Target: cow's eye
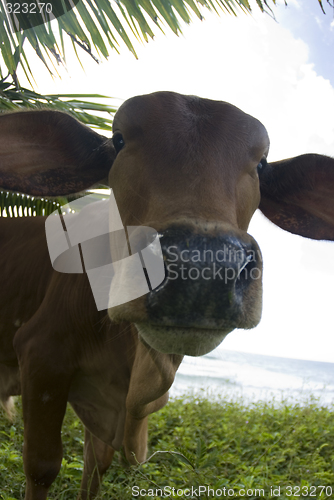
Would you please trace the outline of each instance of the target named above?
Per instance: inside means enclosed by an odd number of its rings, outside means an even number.
[[[125,146],[125,142],[123,138],[122,134],[117,132],[117,133],[114,134],[112,138],[113,144],[117,153]]]
[[[267,161],[266,158],[262,158],[262,159],[258,165],[257,164],[257,168],[258,174],[261,174],[263,172],[267,165]]]

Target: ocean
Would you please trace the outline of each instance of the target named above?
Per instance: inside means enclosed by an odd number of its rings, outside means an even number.
[[[186,357],[178,370],[174,384],[170,391],[171,397],[193,394],[215,399],[220,396],[230,400],[236,400],[240,398],[247,404],[260,401],[271,401],[278,404],[284,401],[289,403],[304,404],[311,399],[318,404],[324,406],[331,406],[334,402],[334,363],[299,360],[246,353],[217,348],[216,350],[202,357]]]

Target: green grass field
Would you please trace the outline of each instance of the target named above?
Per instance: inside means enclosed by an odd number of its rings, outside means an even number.
[[[225,498],[242,498],[319,499],[334,498],[334,408],[324,408],[311,401],[302,406],[282,403],[258,403],[251,406],[244,405],[242,401],[230,402],[223,400],[211,402],[204,398],[187,397],[171,401],[163,410],[151,416],[149,428],[149,455],[153,455],[146,463],[135,467],[122,468],[117,458],[104,479],[99,499],[110,500],[129,500],[139,498],[164,498],[200,499]],[[18,400],[18,415],[14,423],[10,423],[3,414],[0,420],[0,500],[24,499],[24,478],[21,455],[23,443],[22,438],[23,434],[20,401]],[[63,429],[64,457],[61,471],[50,492],[49,498],[55,500],[75,500],[79,487],[83,465],[82,455],[83,439],[82,426],[69,407]]]

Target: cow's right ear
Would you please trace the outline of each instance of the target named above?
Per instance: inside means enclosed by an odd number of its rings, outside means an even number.
[[[259,172],[261,196],[260,209],[272,222],[283,229],[295,234],[314,239],[334,241],[334,158],[315,154],[307,154],[293,158],[268,164],[263,167]]]
[[[16,191],[37,196],[60,196],[80,192],[106,179],[116,154],[112,140],[98,134],[69,115],[58,111],[41,110],[39,111],[27,111],[11,113],[0,115],[0,187],[7,190]]]

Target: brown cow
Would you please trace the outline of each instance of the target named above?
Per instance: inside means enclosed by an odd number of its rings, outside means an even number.
[[[320,155],[306,155],[268,165],[266,159],[270,143],[262,123],[230,104],[166,92],[131,98],[123,104],[115,116],[113,140],[102,137],[66,114],[47,110],[0,115],[0,184],[3,188],[40,196],[56,196],[81,191],[109,177],[124,226],[148,226],[158,230],[166,264],[166,278],[159,286],[144,296],[110,309],[108,313],[97,311],[86,275],[64,274],[52,270],[45,241],[44,219],[1,219],[1,275],[3,279],[1,306],[0,397],[5,403],[13,395],[22,393],[25,430],[24,463],[27,480],[25,500],[44,500],[59,470],[62,456],[61,427],[68,400],[86,427],[85,464],[80,499],[95,497],[101,476],[110,464],[114,451],[123,446],[129,461],[145,459],[147,438],[147,416],[166,404],[168,391],[183,354],[200,355],[213,349],[234,328],[252,328],[259,322],[261,314],[261,257],[257,244],[246,230],[257,207],[277,225],[291,232],[316,239],[334,240],[334,160]]]

